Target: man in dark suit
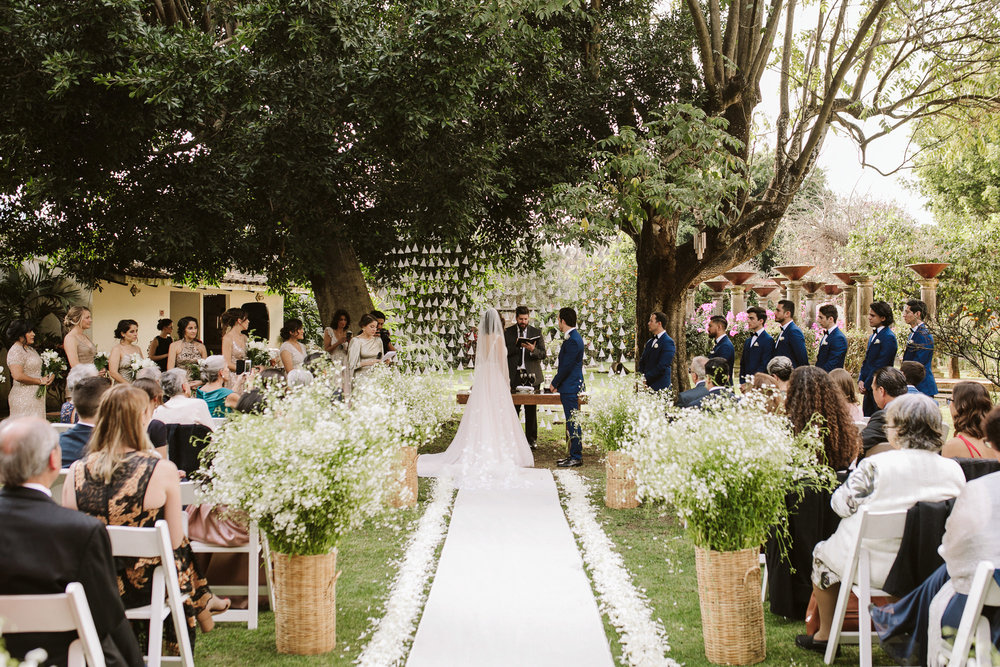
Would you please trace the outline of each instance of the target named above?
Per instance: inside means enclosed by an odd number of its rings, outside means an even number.
[[[829,304],[824,304],[818,309],[817,322],[825,331],[819,343],[817,357],[816,366],[824,369],[828,373],[837,368],[843,368],[848,348],[847,336],[837,327],[837,318],[838,314],[836,306]]]
[[[923,379],[916,387],[918,391],[933,398],[939,393],[933,373],[933,358],[934,342],[932,334],[924,321],[927,314],[927,306],[925,302],[918,300],[911,300],[904,306],[903,317],[905,322],[911,329],[901,361],[912,361],[922,364],[925,370],[925,375]]]
[[[708,327],[708,332],[714,343],[713,349],[709,355],[709,358],[721,358],[726,360],[729,369],[728,382],[731,387],[733,378],[732,375],[735,362],[735,348],[728,335],[728,329],[729,325],[727,319],[724,317],[716,315],[711,318]]]
[[[740,364],[741,376],[745,382],[752,382],[756,373],[766,373],[767,365],[774,353],[774,341],[765,329],[767,315],[765,309],[758,307],[747,308],[747,324],[751,334],[744,343]]]
[[[706,386],[706,374],[705,367],[709,359],[704,356],[696,356],[689,362],[689,370],[694,386],[690,389],[680,393],[677,403],[678,407],[690,407],[694,402],[699,400],[709,392]]]
[[[725,359],[716,357],[708,360],[705,368],[707,393],[691,403],[690,407],[696,407],[701,408],[705,403],[717,398],[736,398],[731,390],[725,383],[730,374],[730,370]]]
[[[559,393],[565,416],[567,433],[570,444],[569,456],[556,462],[558,467],[578,467],[582,465],[582,443],[580,427],[572,413],[579,409],[578,394],[584,387],[583,366],[585,345],[582,338],[576,329],[577,315],[573,308],[565,307],[560,309],[558,325],[565,338],[559,351],[558,370],[550,385],[550,390]]]
[[[894,366],[897,349],[897,339],[891,327],[894,321],[892,308],[887,302],[877,301],[870,304],[868,316],[869,325],[874,330],[868,341],[865,358],[859,373],[859,389],[864,396],[863,403],[863,414],[870,417],[878,408],[872,393],[872,379],[876,370],[885,367],[890,367]]]
[[[104,526],[98,519],[58,506],[51,498],[49,488],[60,472],[61,454],[55,432],[47,422],[36,418],[14,418],[0,423],[0,481],[4,486],[0,493],[0,595],[62,593],[71,581],[83,585],[107,665],[143,666],[143,655],[124,614],[124,608],[118,593],[115,564],[111,555],[110,539]],[[34,648],[43,647],[49,655],[47,664],[66,665],[68,646],[77,636],[71,633],[5,634],[4,639],[11,654],[18,658]]]
[[[73,403],[79,418],[79,422],[71,428],[60,434],[59,442],[62,453],[62,467],[67,468],[74,462],[83,457],[90,439],[101,398],[105,392],[112,385],[108,379],[100,377],[88,377],[79,381],[74,388],[72,393]]]
[[[676,349],[674,340],[665,332],[666,316],[663,312],[654,312],[650,317],[648,323],[648,329],[652,336],[646,343],[636,368],[637,371],[643,373],[647,386],[655,392],[671,388],[671,371]]]
[[[895,399],[908,393],[906,379],[901,371],[892,367],[884,367],[879,369],[873,374],[872,385],[872,397],[878,408],[870,417],[861,434],[863,447],[858,459],[859,460],[872,453],[874,448],[887,442],[885,411],[886,407]]]
[[[541,360],[547,356],[541,330],[529,325],[530,311],[526,306],[518,306],[515,312],[516,324],[505,329],[505,340],[510,381],[512,391],[522,385],[531,385],[537,391],[541,386],[543,375]],[[525,409],[525,429],[527,439],[532,450],[536,447],[537,433],[537,407],[529,404]],[[515,405],[519,415],[522,406]]]
[[[802,331],[794,322],[795,304],[789,300],[780,300],[774,312],[776,322],[781,326],[781,331],[775,343],[774,356],[785,356],[791,360],[794,368],[809,364],[808,356]]]

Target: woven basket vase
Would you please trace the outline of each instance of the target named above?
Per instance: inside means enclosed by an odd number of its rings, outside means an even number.
[[[606,486],[605,503],[607,507],[614,509],[623,509],[634,508],[638,506],[637,490],[634,459],[630,455],[617,451],[608,451],[605,461],[606,473]]]
[[[753,548],[729,552],[720,552],[695,547],[697,577],[706,657],[712,663],[728,665],[747,665],[762,662],[765,657],[765,631],[763,607],[760,597],[761,577],[759,562],[759,550]]]
[[[336,549],[328,554],[300,556],[272,553],[274,565],[275,627],[278,653],[305,655],[323,654],[333,650],[336,644],[336,580],[339,574],[336,570]]]
[[[415,506],[417,502],[418,483],[417,470],[417,448],[412,446],[404,446],[399,448],[392,468],[387,479],[386,494],[388,504],[395,508],[409,508]]]

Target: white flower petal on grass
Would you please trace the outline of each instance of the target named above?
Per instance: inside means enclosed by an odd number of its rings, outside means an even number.
[[[406,656],[406,650],[416,630],[417,621],[426,599],[427,583],[435,567],[435,554],[446,533],[446,526],[455,495],[454,485],[450,479],[440,478],[434,482],[432,498],[407,545],[401,565],[389,593],[382,618],[377,621],[371,631],[371,641],[365,646],[356,663],[365,667],[386,667],[401,664]]]
[[[560,469],[555,475],[565,494],[567,518],[583,549],[583,558],[591,573],[601,608],[618,632],[624,660],[627,664],[644,667],[658,665],[679,667],[679,663],[665,656],[670,650],[662,624],[653,618],[652,611],[645,596],[633,584],[623,561],[597,520],[596,513],[589,500],[589,491],[578,472]]]

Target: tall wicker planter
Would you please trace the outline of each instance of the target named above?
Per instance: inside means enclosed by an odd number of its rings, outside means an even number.
[[[336,569],[337,551],[328,554],[301,556],[272,553],[274,561],[274,583],[276,643],[278,652],[287,654],[310,655],[322,654],[333,650],[336,644],[336,581],[339,575]]]
[[[395,508],[409,508],[415,506],[417,502],[418,483],[417,470],[417,448],[412,446],[403,446],[398,449],[397,456],[389,476],[387,492],[389,504]]]
[[[635,463],[630,455],[617,451],[608,451],[605,461],[606,475],[606,488],[605,503],[607,507],[615,509],[635,508],[639,505],[636,482]]]
[[[695,547],[697,576],[706,659],[716,664],[735,665],[747,665],[762,662],[765,657],[765,631],[763,609],[760,597],[761,575],[759,564],[759,550],[754,548],[728,552],[719,552]]]

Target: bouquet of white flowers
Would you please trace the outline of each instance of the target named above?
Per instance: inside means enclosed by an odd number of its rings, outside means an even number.
[[[253,367],[262,366],[267,366],[270,362],[271,357],[269,346],[265,340],[249,336],[246,351],[247,359]]]
[[[325,554],[335,547],[341,536],[382,510],[385,478],[394,458],[397,444],[384,428],[394,420],[395,407],[385,399],[357,401],[351,407],[336,399],[340,378],[321,374],[312,383],[287,394],[282,386],[264,389],[266,407],[261,414],[233,414],[215,434],[202,456],[207,465],[203,494],[211,501],[245,513],[263,529],[276,553],[300,556]]]
[[[65,360],[54,350],[45,350],[40,354],[42,362],[40,374],[42,378],[51,374],[56,375],[66,370],[67,366]],[[40,398],[44,397],[48,389],[48,385],[40,385],[36,391],[36,397]]]
[[[94,363],[98,371],[103,371],[107,369],[109,361],[109,356],[107,352],[99,352],[95,354]]]
[[[154,367],[156,366],[155,362],[145,358],[143,358],[140,354],[136,353],[129,356],[128,377],[129,381],[134,381],[137,375],[142,369]]]
[[[637,419],[627,428],[625,448],[636,458],[638,490],[641,497],[663,500],[675,508],[696,546],[717,551],[733,551],[759,547],[766,539],[772,526],[787,534],[788,495],[802,494],[807,488],[833,488],[837,478],[830,467],[821,463],[824,449],[819,426],[814,423],[795,436],[786,417],[765,412],[761,398],[749,396],[739,401],[726,400],[716,403],[714,409],[683,411],[669,423],[655,404],[639,403]]]
[[[578,418],[585,437],[599,449],[604,452],[616,451],[622,449],[626,433],[638,417],[638,405],[644,402],[652,404],[652,409],[658,409],[662,416],[675,409],[669,401],[670,396],[669,392],[654,392],[643,386],[637,387],[634,377],[611,375],[603,390],[594,394],[589,401],[589,411],[578,411]]]

